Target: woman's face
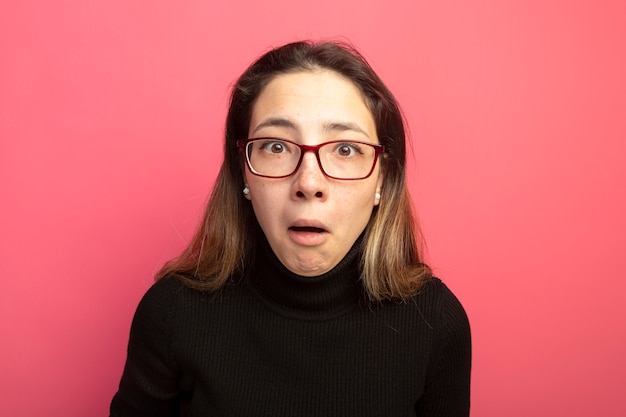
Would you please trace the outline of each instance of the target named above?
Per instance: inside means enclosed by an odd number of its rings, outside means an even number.
[[[367,225],[374,206],[379,204],[375,194],[381,190],[382,178],[378,162],[369,178],[351,181],[331,179],[324,175],[313,152],[305,152],[300,168],[292,175],[285,178],[267,178],[254,175],[246,168],[245,179],[250,192],[246,197],[251,200],[256,217],[274,252],[283,264],[294,273],[305,276],[321,275],[336,266],[346,254]],[[378,144],[375,122],[358,88],[350,81],[333,71],[317,70],[279,75],[266,86],[253,106],[249,132],[249,138],[272,137],[291,140],[299,144],[313,145],[336,140],[357,141]]]

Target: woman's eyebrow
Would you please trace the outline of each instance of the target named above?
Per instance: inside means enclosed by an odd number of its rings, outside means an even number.
[[[254,133],[264,128],[269,127],[281,127],[290,129],[296,131],[298,130],[296,125],[292,122],[287,119],[278,117],[272,117],[265,120],[255,127],[252,133]]]
[[[368,139],[369,137],[366,131],[361,128],[356,123],[348,122],[333,122],[324,124],[324,131],[353,131],[365,135]]]
[[[328,122],[323,125],[323,130],[327,132],[336,132],[351,131],[359,133],[369,138],[370,137],[365,130],[362,129],[358,124],[351,122]],[[278,127],[287,128],[294,131],[298,131],[297,125],[288,119],[280,117],[270,117],[256,126],[252,133],[255,133],[260,130],[267,127]]]

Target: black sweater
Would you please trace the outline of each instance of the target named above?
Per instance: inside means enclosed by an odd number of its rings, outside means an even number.
[[[327,274],[315,278],[296,276],[283,266],[264,242],[259,249],[258,260],[244,278],[213,293],[200,292],[189,288],[174,278],[164,278],[150,288],[139,305],[132,324],[127,360],[119,389],[111,402],[111,416],[129,417],[188,416],[317,416],[321,417],[348,416],[468,416],[471,353],[469,325],[464,310],[456,298],[440,280],[433,278],[409,301],[376,303],[368,301],[358,277],[358,252],[354,247],[340,264]]]

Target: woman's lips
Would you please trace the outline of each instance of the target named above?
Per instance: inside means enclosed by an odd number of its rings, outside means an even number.
[[[326,231],[322,228],[313,226],[292,226],[288,229],[298,232],[309,232],[322,233]]]
[[[328,232],[324,228],[316,226],[290,226],[288,229],[288,235],[291,240],[297,244],[305,246],[316,246],[321,244],[325,242],[328,236]]]

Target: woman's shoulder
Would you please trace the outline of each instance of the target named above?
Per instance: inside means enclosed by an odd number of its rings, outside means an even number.
[[[182,279],[172,275],[168,275],[161,278],[157,279],[145,293],[140,303],[140,307],[144,305],[160,308],[166,308],[176,304],[194,304],[198,302],[202,303],[220,298],[229,292],[230,286],[226,286],[218,290],[211,291],[194,288]]]
[[[152,319],[168,322],[192,319],[214,313],[225,305],[237,305],[242,303],[246,293],[242,290],[243,286],[233,283],[216,290],[203,290],[192,287],[182,279],[172,275],[168,275],[156,280],[143,296],[137,308],[136,316],[147,316]]]
[[[442,303],[447,306],[451,306],[455,305],[460,306],[461,304],[459,300],[456,296],[443,280],[437,277],[430,277],[423,285],[417,293],[413,296],[412,300],[424,300],[438,303]]]
[[[420,317],[432,325],[437,324],[444,327],[451,326],[469,327],[467,315],[462,304],[453,292],[440,278],[432,277],[422,285],[419,291],[403,303],[410,309],[418,312]]]
[[[186,286],[179,280],[172,276],[166,276],[155,281],[145,292],[138,306],[138,310],[149,309],[157,309],[162,311],[172,305],[180,293],[186,291]]]
[[[178,297],[178,293],[185,290],[182,282],[172,277],[165,277],[154,282],[146,291],[139,302],[133,320],[133,327],[160,327],[169,320],[174,305]]]

